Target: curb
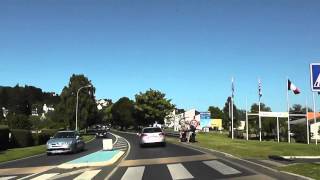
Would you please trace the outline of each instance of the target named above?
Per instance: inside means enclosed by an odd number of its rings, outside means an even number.
[[[282,158],[287,160],[300,159],[320,159],[320,156],[279,156]]]
[[[116,162],[119,158],[121,158],[124,153],[123,151],[119,151],[116,155],[114,155],[111,159],[107,161],[94,162],[88,163],[90,162],[84,163],[76,163],[72,164],[72,163],[69,164],[68,162],[57,166],[57,168],[64,169],[68,169],[84,167],[94,167],[107,166],[111,165]]]

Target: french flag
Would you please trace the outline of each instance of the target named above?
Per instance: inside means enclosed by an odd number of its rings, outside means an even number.
[[[288,84],[287,82],[288,86],[288,90],[292,90],[294,94],[300,94],[300,90],[288,79]]]

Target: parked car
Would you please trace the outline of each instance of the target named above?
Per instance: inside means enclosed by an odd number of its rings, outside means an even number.
[[[96,134],[96,138],[107,138],[108,134],[107,130],[99,129],[101,130],[97,130]]]
[[[152,144],[162,144],[160,145],[164,146],[166,145],[165,138],[165,134],[162,130],[161,128],[157,127],[147,127],[142,129],[141,133],[138,133],[140,145],[141,147],[145,145]]]
[[[84,150],[85,146],[85,143],[80,136],[78,132],[74,131],[58,131],[55,135],[48,140],[46,145],[47,149],[47,155],[62,153],[75,153]]]

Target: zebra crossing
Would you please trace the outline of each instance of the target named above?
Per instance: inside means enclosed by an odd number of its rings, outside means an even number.
[[[121,137],[119,137],[117,141],[113,146],[114,151],[115,150],[119,150],[126,151],[126,150],[128,147],[127,141],[123,138]]]
[[[83,180],[100,179],[95,177],[99,174],[105,177],[109,174],[103,172],[103,169],[97,168],[99,169],[94,169],[83,171],[79,171],[77,175],[77,173],[70,173],[72,176],[69,177],[61,176],[63,174],[51,172],[49,173],[40,174],[35,177],[32,177],[29,179],[34,180],[61,179]],[[245,175],[240,170],[230,166],[218,160],[208,160],[204,161],[191,162],[196,163],[204,165],[210,169],[212,173],[207,177],[218,176],[226,178],[236,176]],[[191,171],[190,167],[189,167],[184,163],[175,163],[173,164],[163,164],[159,166],[163,166],[167,173],[167,177],[169,177],[174,180],[181,179],[202,179],[198,177],[197,178],[197,174],[193,174],[195,170]],[[147,172],[146,171],[150,170],[150,167],[155,165],[145,165],[147,166],[142,166],[122,167],[122,172],[115,176],[110,178],[113,179],[130,180],[134,180],[149,179],[146,176]],[[7,177],[0,177],[0,180],[18,179],[12,175]],[[206,172],[202,169],[197,169],[197,171]],[[163,173],[162,171],[158,173]]]

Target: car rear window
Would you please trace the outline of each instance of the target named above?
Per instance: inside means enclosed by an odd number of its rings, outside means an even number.
[[[161,132],[163,131],[159,128],[146,128],[148,129],[144,129],[143,132],[144,133],[154,133]]]

